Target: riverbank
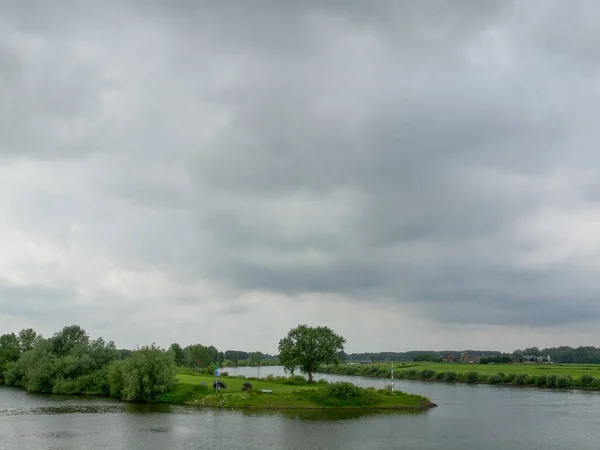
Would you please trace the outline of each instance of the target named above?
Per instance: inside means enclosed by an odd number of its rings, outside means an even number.
[[[537,387],[545,388],[600,390],[600,365],[565,365],[543,364],[498,364],[490,365],[451,363],[419,363],[407,362],[402,365],[398,363],[394,364],[394,379],[401,379],[434,382],[481,384]],[[391,363],[375,363],[362,365],[352,364],[344,364],[321,367],[320,372],[329,374],[359,376],[391,379]]]
[[[423,411],[437,406],[425,397],[396,391],[378,390],[371,388],[361,388],[350,383],[330,383],[322,382],[310,385],[305,382],[302,377],[291,378],[269,377],[262,379],[239,377],[220,377],[219,381],[225,382],[227,388],[217,392],[212,388],[215,378],[207,375],[179,374],[176,386],[170,391],[159,397],[159,402],[184,404],[215,408],[271,410],[278,409],[357,409]],[[242,391],[244,383],[251,383],[252,391]]]

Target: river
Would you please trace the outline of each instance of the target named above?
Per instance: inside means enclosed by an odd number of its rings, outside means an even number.
[[[262,412],[205,410],[187,406],[126,404],[112,399],[66,397],[32,394],[13,388],[0,386],[0,449],[13,450],[23,449],[70,450],[80,449],[173,450],[209,449],[214,450],[249,449],[441,449],[449,450],[482,449],[562,449],[597,449],[600,441],[600,392],[568,391],[562,392],[528,388],[500,387],[485,385],[476,386],[396,380],[396,387],[408,392],[426,395],[440,406],[420,414],[341,412]],[[329,380],[350,380],[362,386],[384,387],[386,380],[328,375],[320,375]],[[256,368],[225,369],[232,374],[256,375]],[[270,373],[281,374],[281,368],[263,367],[260,376]]]

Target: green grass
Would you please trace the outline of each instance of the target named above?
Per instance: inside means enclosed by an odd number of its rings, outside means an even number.
[[[246,379],[239,377],[219,377],[226,383],[228,388],[217,393],[211,388],[215,378],[207,375],[178,374],[178,384],[170,391],[162,396],[158,401],[172,403],[183,403],[208,407],[268,409],[298,409],[365,408],[408,410],[423,410],[434,406],[427,398],[415,395],[402,393],[389,394],[383,391],[368,390],[355,387],[353,393],[367,396],[370,400],[365,403],[358,402],[355,397],[351,398],[345,391],[340,392],[333,384],[322,383],[313,385],[297,385],[298,380],[286,379],[266,380]],[[242,386],[245,381],[250,381],[254,389],[250,392],[242,392]],[[330,394],[335,391],[338,396],[333,399]],[[262,393],[263,389],[272,391],[272,393]],[[206,383],[207,387],[200,386],[202,382]]]
[[[422,370],[429,369],[440,372],[454,371],[458,373],[464,373],[472,371],[482,374],[494,374],[500,372],[508,373],[512,372],[517,373],[524,373],[528,375],[538,375],[542,374],[546,375],[555,373],[558,375],[570,375],[574,378],[578,378],[583,375],[589,375],[600,378],[600,365],[552,364],[496,364],[492,365],[480,364],[454,363],[436,363],[425,362],[421,363],[411,363],[411,368],[395,365],[394,372],[400,372],[412,369]]]

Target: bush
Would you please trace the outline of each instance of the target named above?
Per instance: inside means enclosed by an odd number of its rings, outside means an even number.
[[[552,374],[550,375],[548,375],[546,381],[547,386],[552,388],[557,387],[558,374]]]
[[[412,378],[416,377],[419,373],[419,371],[415,369],[409,369],[409,370],[405,372],[408,378]]]
[[[437,380],[441,380],[445,378],[445,372],[438,372],[437,374],[436,372],[435,379]]]
[[[493,385],[502,383],[502,379],[499,374],[491,374],[488,378],[488,382]]]
[[[543,387],[547,385],[547,376],[545,375],[539,375],[536,380],[536,385],[539,387]]]
[[[527,374],[522,373],[518,373],[520,374],[516,375],[515,382],[519,385],[523,385],[527,384],[527,378],[528,378]]]
[[[595,383],[595,378],[592,376],[587,374],[582,376],[579,379],[579,384],[584,387],[590,387],[594,385]]]
[[[430,369],[424,369],[421,373],[421,378],[424,379],[431,379],[435,377],[436,373],[434,370]]]
[[[108,385],[112,395],[121,397],[124,401],[156,401],[163,394],[169,391],[176,384],[175,371],[175,365],[171,354],[154,346],[143,348],[134,352],[125,360],[110,364],[108,372]]]
[[[467,372],[465,378],[466,382],[471,384],[479,382],[478,381],[478,373],[474,371],[469,371],[471,372]]]
[[[557,387],[561,388],[565,388],[569,387],[572,383],[572,379],[570,375],[566,375],[568,376],[559,376],[557,380]]]
[[[515,382],[517,375],[516,373],[509,373],[504,379],[504,383],[509,384],[511,384]]]
[[[479,374],[478,377],[478,382],[483,383],[487,383],[488,381],[488,374]]]
[[[444,379],[448,382],[452,382],[456,380],[457,378],[457,373],[453,371],[447,371],[446,373],[445,371]]]
[[[299,397],[313,402],[321,406],[340,407],[362,407],[378,405],[383,399],[381,395],[373,388],[362,388],[348,382],[331,383],[322,388],[311,390],[306,390],[295,393]]]

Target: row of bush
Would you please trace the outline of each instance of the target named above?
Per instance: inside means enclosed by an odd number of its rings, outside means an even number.
[[[394,378],[399,379],[422,380],[432,380],[452,382],[479,383],[497,385],[501,384],[514,385],[522,385],[555,388],[567,388],[571,387],[586,388],[600,388],[600,379],[589,375],[583,375],[578,378],[574,378],[570,375],[549,374],[533,375],[522,373],[508,373],[484,374],[473,371],[460,373],[452,371],[437,372],[431,369],[408,369],[394,372]],[[391,378],[391,371],[389,367],[375,366],[327,366],[321,370],[326,373],[387,378]]]

